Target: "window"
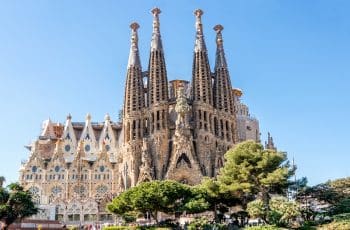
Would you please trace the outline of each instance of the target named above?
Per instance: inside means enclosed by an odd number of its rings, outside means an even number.
[[[32,168],[32,172],[35,173],[37,172],[37,166],[33,166]]]

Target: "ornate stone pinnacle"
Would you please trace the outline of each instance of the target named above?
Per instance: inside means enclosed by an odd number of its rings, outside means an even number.
[[[108,120],[109,122],[110,118],[110,115],[107,113],[105,116],[105,120]]]
[[[235,96],[241,97],[243,95],[243,91],[241,89],[237,88],[234,88],[232,89]]]
[[[158,8],[156,7],[151,10],[151,11],[154,16],[156,16],[160,14],[161,12],[162,11]]]
[[[225,28],[221,25],[219,24],[215,26],[214,27],[213,29],[218,33],[219,33]]]
[[[86,118],[86,120],[91,120],[91,116],[90,113],[87,113]]]
[[[217,33],[216,40],[217,45],[222,46],[223,41],[221,31],[223,30],[223,26],[219,24],[217,25],[213,28],[216,32]]]
[[[69,113],[67,116],[67,120],[71,120],[72,118],[71,114]]]
[[[194,13],[196,16],[197,17],[201,17],[201,14],[202,16],[204,12],[200,9],[196,9],[194,12]]]
[[[140,27],[138,23],[136,22],[134,22],[130,24],[130,28],[134,31],[138,31],[136,30]]]

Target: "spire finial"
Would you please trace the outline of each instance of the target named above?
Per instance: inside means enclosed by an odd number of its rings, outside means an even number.
[[[200,19],[201,15],[203,15],[204,12],[200,9],[196,9],[194,12],[194,13],[196,16],[196,17]]]
[[[224,52],[223,43],[222,33],[221,33],[223,29],[224,29],[222,25],[218,24],[219,25],[214,26],[214,28],[213,28],[216,32],[217,33],[216,38],[217,50],[216,54],[216,58],[215,69],[218,68],[222,67],[226,68],[227,66],[226,60]]]
[[[130,24],[130,28],[132,29],[131,38],[131,45],[129,58],[128,67],[133,66],[140,66],[140,61],[138,51],[138,36],[137,31],[140,26],[139,25],[137,22],[134,22]]]
[[[130,29],[131,27],[132,31],[135,31],[136,32],[139,27],[140,27],[138,23],[136,22],[134,22],[130,24]]]
[[[222,45],[223,43],[223,41],[221,31],[224,29],[222,25],[218,24],[219,25],[214,26],[214,28],[213,28],[216,32],[217,33],[216,40],[217,45]]]
[[[156,7],[151,10],[151,12],[153,15],[153,31],[151,45],[151,50],[162,50],[162,44],[160,36],[160,26],[159,15],[161,12],[161,10],[160,9]]]
[[[196,9],[194,12],[194,14],[196,17],[196,28],[198,32],[202,33],[202,27],[201,16],[202,16],[204,12],[200,9]]]
[[[90,121],[91,120],[91,116],[90,113],[87,113],[86,118],[86,120]]]
[[[67,120],[71,120],[72,118],[71,114],[69,113],[67,116]]]
[[[161,10],[157,7],[156,7],[151,10],[151,11],[154,16],[158,16],[161,12]]]
[[[161,12],[162,11],[158,8],[153,8],[151,12],[152,12],[153,16],[153,33],[159,33],[159,28],[160,24],[159,19],[159,15]]]
[[[105,116],[105,120],[108,121],[110,121],[110,115],[107,113]]]
[[[200,9],[198,9],[194,11],[194,15],[196,16],[196,21],[195,25],[196,29],[196,37],[195,48],[195,52],[202,51],[206,51],[206,48],[204,40],[203,29],[202,25],[201,16],[203,15],[203,11]]]
[[[140,27],[138,23],[134,22],[131,24],[130,25],[131,30],[132,28],[131,42],[133,46],[137,46],[138,41],[138,37],[137,32],[138,28]]]
[[[213,27],[215,28],[213,28],[217,33],[221,33],[221,31],[225,28],[220,24],[217,25]]]

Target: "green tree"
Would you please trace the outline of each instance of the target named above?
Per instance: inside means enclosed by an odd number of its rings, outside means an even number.
[[[115,198],[108,205],[107,203],[107,207],[106,207],[108,211],[117,215],[123,218],[125,222],[133,222],[134,218],[132,217],[135,216],[133,211],[133,207],[131,201],[131,194],[135,191],[131,189],[125,191]]]
[[[340,200],[338,200],[340,201],[336,203],[331,209],[331,213],[334,215],[346,213],[350,213],[350,198],[344,198]]]
[[[239,199],[234,194],[229,191],[221,189],[219,182],[212,178],[204,178],[200,184],[192,188],[192,199],[186,205],[186,211],[190,213],[201,212],[208,210],[214,211],[214,218],[216,222],[221,222],[224,213],[228,211],[228,208],[235,205],[240,203]],[[194,208],[188,208],[191,204]]]
[[[0,176],[0,188],[3,187],[4,182],[6,181],[5,178],[6,177]]]
[[[323,208],[322,213],[327,213],[332,215],[341,213],[346,211],[346,204],[347,196],[343,193],[341,189],[337,188],[331,186],[331,182],[327,182],[306,188],[298,192],[296,198],[298,202],[302,203],[304,207],[302,211],[302,215],[305,220],[309,221],[313,221],[318,214],[321,214],[319,209],[316,210],[313,206],[309,205],[313,203],[318,203],[329,204]],[[344,205],[341,204],[344,203]]]
[[[247,141],[237,145],[234,149],[228,151],[225,155],[226,161],[218,176],[218,181],[223,190],[230,191],[240,198],[243,205],[243,207],[250,201],[252,197],[257,196],[261,198],[268,210],[269,205],[270,195],[271,193],[284,194],[289,184],[289,178],[294,174],[295,168],[290,166],[285,153],[267,149],[264,149],[262,145],[253,141]]]
[[[0,221],[2,222],[4,229],[7,229],[9,225],[18,219],[21,220],[26,217],[30,217],[38,212],[38,208],[37,208],[32,200],[32,196],[30,192],[23,189],[23,187],[16,183],[12,183],[6,188],[0,188]]]
[[[144,214],[149,213],[156,222],[158,222],[157,216],[158,212],[172,213],[185,210],[185,205],[192,197],[192,195],[190,187],[180,183],[173,181],[168,180],[162,181],[156,181],[146,182],[132,188],[124,192],[113,200],[107,207],[109,211],[116,214],[121,215],[126,212],[136,211]]]
[[[293,201],[289,201],[284,197],[273,197],[270,202],[269,209],[266,209],[264,203],[261,199],[255,200],[247,204],[247,210],[251,217],[258,218],[262,218],[265,222],[279,226],[284,227],[290,225],[291,221],[295,219],[301,215],[300,209],[300,205]]]
[[[270,206],[270,211],[269,216],[270,222],[279,226],[287,226],[294,220],[301,215],[300,209],[300,205],[296,202],[292,201],[288,201],[287,198],[283,197],[275,197],[271,199]]]
[[[255,218],[260,218],[266,221],[267,223],[267,211],[265,208],[264,202],[260,199],[255,199],[257,200],[252,201],[247,204],[247,210],[250,216],[250,217]]]
[[[350,177],[346,177],[348,178],[344,178],[336,179],[337,180],[327,182],[328,185],[335,191],[343,196],[342,198],[350,198]]]

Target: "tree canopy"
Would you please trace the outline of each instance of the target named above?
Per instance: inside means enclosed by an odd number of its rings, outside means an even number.
[[[157,213],[160,212],[169,213],[173,213],[178,211],[182,211],[185,209],[185,205],[192,197],[191,190],[189,186],[173,181],[168,180],[162,181],[156,181],[146,182],[132,188],[122,193],[113,200],[106,208],[111,212],[122,216],[126,213],[130,212],[135,211],[142,213],[149,213],[157,222]]]
[[[270,202],[270,208],[266,210],[264,203],[261,199],[257,199],[249,203],[248,204],[247,210],[251,217],[262,218],[265,222],[279,226],[284,227],[289,225],[290,221],[296,218],[301,215],[300,208],[299,204],[293,201],[289,201],[284,197],[273,197]]]
[[[253,197],[257,195],[261,197],[266,205],[268,202],[270,193],[284,193],[289,184],[289,178],[294,174],[295,168],[290,166],[285,153],[268,149],[264,149],[262,145],[253,141],[247,141],[239,144],[233,149],[228,151],[225,155],[226,161],[218,176],[218,181],[224,190],[230,191],[240,197],[244,205]]]
[[[202,183],[192,188],[193,198],[186,205],[186,211],[189,213],[197,213],[209,210],[214,212],[215,220],[220,222],[223,213],[227,212],[230,207],[241,203],[239,199],[235,194],[228,191],[222,189],[219,182],[213,178],[203,178]]]
[[[12,183],[6,188],[0,188],[0,220],[3,224],[5,229],[17,219],[22,219],[26,217],[30,217],[38,212],[38,208],[37,208],[32,200],[32,196],[30,192],[23,189],[23,187],[16,183]]]
[[[4,182],[6,181],[5,177],[1,176],[0,177],[0,188],[3,187]]]
[[[324,204],[323,212],[327,212],[328,214],[333,215],[344,213],[350,213],[350,177],[346,178],[343,178],[309,187],[299,190],[296,198],[300,202],[305,204],[309,204],[313,201],[317,201],[319,203],[328,204],[328,206]],[[306,206],[306,210],[308,215],[305,216],[305,220],[306,219],[314,218],[317,212],[314,207]]]

